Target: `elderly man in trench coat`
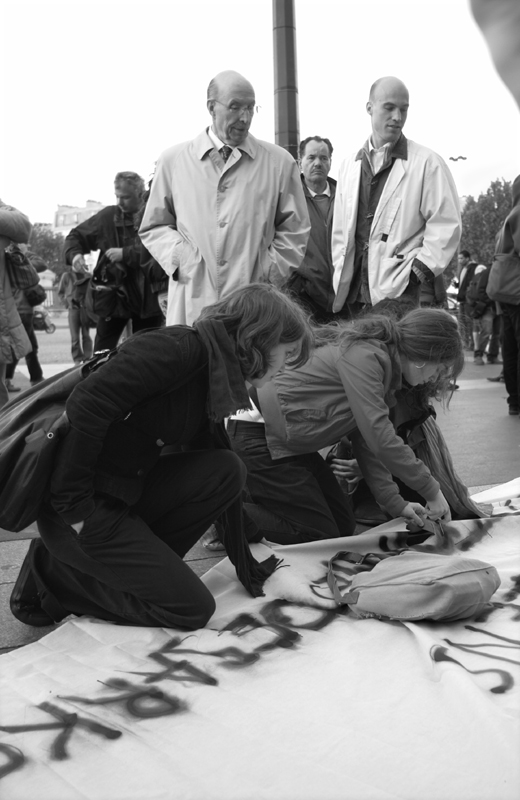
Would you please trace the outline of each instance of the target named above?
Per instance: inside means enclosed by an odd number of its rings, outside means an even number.
[[[215,302],[237,288],[259,280],[281,285],[300,264],[305,254],[310,224],[297,164],[289,153],[279,146],[256,139],[248,132],[256,107],[254,88],[248,81],[236,72],[227,71],[215,76],[208,88],[207,106],[213,123],[193,140],[169,148],[159,158],[147,205],[139,233],[146,248],[171,277],[168,300],[167,324],[192,324],[204,307]]]

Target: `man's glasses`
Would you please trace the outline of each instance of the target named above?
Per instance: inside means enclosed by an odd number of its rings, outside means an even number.
[[[224,106],[228,111],[235,113],[240,113],[245,112],[252,116],[260,111],[261,107],[258,105],[252,105],[242,106],[236,103],[231,103],[229,106],[216,99],[213,99],[213,101],[219,104]]]

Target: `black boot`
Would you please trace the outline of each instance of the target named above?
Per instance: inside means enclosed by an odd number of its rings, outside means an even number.
[[[40,539],[33,539],[23,562],[17,579],[10,597],[10,608],[12,613],[17,619],[25,624],[37,627],[55,625],[54,621],[42,608],[33,569],[34,557],[38,549],[42,544]]]

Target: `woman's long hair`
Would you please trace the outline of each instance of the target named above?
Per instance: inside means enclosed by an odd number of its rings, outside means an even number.
[[[427,363],[444,364],[446,368],[445,374],[436,380],[423,385],[423,392],[425,397],[441,399],[448,393],[450,384],[456,381],[464,366],[464,348],[457,320],[448,312],[442,309],[426,308],[415,308],[398,318],[395,312],[379,313],[372,311],[348,324],[339,326],[325,326],[315,334],[319,345],[331,342],[345,349],[358,342],[368,340],[377,340],[391,348],[395,348],[399,355],[414,363]]]
[[[280,344],[288,344],[302,340],[297,354],[286,362],[288,366],[300,366],[307,361],[314,343],[314,337],[306,312],[286,294],[269,284],[252,283],[248,286],[240,288],[231,293],[224,299],[202,310],[199,319],[208,319],[221,320],[236,343],[236,352],[244,377],[261,378],[269,368],[271,350]]]

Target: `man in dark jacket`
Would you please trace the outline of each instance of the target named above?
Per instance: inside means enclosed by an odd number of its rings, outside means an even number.
[[[138,174],[133,172],[119,172],[115,179],[115,192],[117,205],[107,207],[72,230],[65,239],[65,259],[74,271],[86,270],[84,255],[92,251],[101,250],[92,279],[93,297],[95,305],[93,310],[99,318],[94,346],[96,351],[115,347],[128,321],[131,320],[133,331],[160,327],[163,322],[156,295],[152,290],[146,272],[146,265],[151,256],[144,248],[137,234],[144,190],[144,182]]]
[[[466,349],[473,349],[473,321],[471,316],[470,309],[466,301],[466,294],[473,277],[477,264],[475,261],[471,260],[471,256],[468,250],[463,249],[459,251],[458,260],[459,270],[456,285],[458,289],[457,300],[459,304],[458,309],[458,318]]]
[[[336,187],[336,181],[328,177],[330,171],[333,148],[330,140],[319,136],[311,136],[302,141],[300,145],[300,161],[302,186],[306,200],[311,226],[305,257],[299,268],[294,272],[287,283],[287,287],[313,316],[316,322],[325,323],[343,315],[332,313],[334,294],[332,283],[333,272],[331,250],[331,235]]]

